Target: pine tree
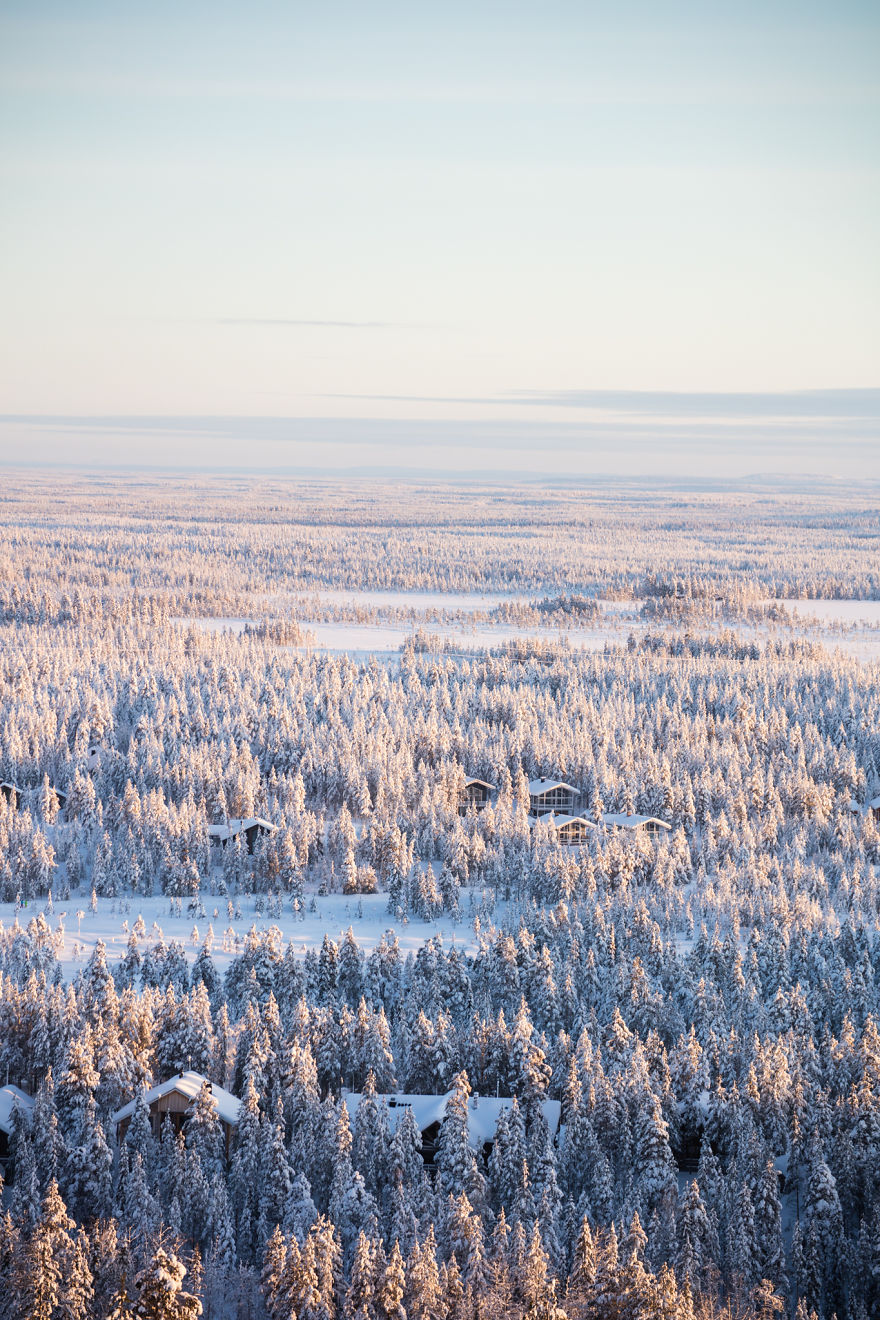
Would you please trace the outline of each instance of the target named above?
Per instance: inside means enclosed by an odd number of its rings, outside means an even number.
[[[215,1175],[211,1189],[210,1214],[210,1229],[211,1241],[209,1257],[213,1272],[227,1278],[234,1268],[236,1257],[235,1235],[233,1216],[225,1181],[220,1175]]]
[[[678,1223],[678,1249],[675,1261],[676,1272],[680,1281],[688,1283],[694,1289],[699,1290],[702,1286],[706,1264],[709,1257],[710,1235],[710,1223],[700,1195],[699,1185],[696,1179],[689,1183],[681,1198]]]
[[[581,1221],[574,1247],[571,1271],[568,1276],[566,1306],[570,1316],[575,1317],[585,1315],[595,1286],[597,1263],[594,1239],[588,1219],[585,1215]]]
[[[349,1285],[346,1293],[343,1314],[344,1320],[378,1320],[377,1295],[379,1284],[379,1275],[377,1267],[377,1243],[362,1231],[358,1235],[355,1247]]]
[[[522,997],[511,1032],[508,1062],[513,1092],[528,1103],[541,1099],[545,1094],[550,1080],[551,1072],[544,1052],[534,1040],[534,1030],[526,1001]]]
[[[183,1290],[182,1286],[186,1273],[185,1267],[177,1257],[159,1248],[148,1266],[139,1272],[135,1279],[138,1295],[135,1313],[139,1320],[193,1320],[202,1315],[202,1305],[197,1297]]]
[[[34,1142],[20,1131],[14,1144],[15,1152],[15,1180],[12,1192],[11,1207],[16,1224],[23,1230],[27,1230],[37,1223],[41,1214],[40,1180],[38,1174]]]
[[[272,1227],[284,1219],[293,1179],[284,1142],[283,1106],[279,1098],[274,1118],[267,1118],[262,1125],[260,1159],[260,1182],[258,1204],[258,1215],[261,1236],[268,1237]]]
[[[755,1193],[754,1208],[755,1240],[758,1259],[757,1264],[760,1280],[767,1281],[782,1293],[788,1292],[788,1280],[785,1269],[785,1257],[782,1233],[782,1207],[779,1195],[777,1174],[772,1162],[768,1160]]]
[[[407,1313],[403,1301],[406,1291],[406,1273],[399,1243],[395,1241],[381,1279],[377,1297],[377,1313],[380,1320],[407,1320]]]
[[[79,1127],[80,1143],[68,1153],[65,1182],[69,1192],[71,1203],[77,1213],[86,1221],[108,1215],[112,1198],[112,1170],[113,1158],[101,1124],[98,1120],[95,1102],[90,1096],[81,1117]]]
[[[811,1160],[804,1217],[806,1225],[806,1241],[811,1259],[810,1268],[818,1271],[823,1306],[830,1311],[842,1309],[841,1283],[844,1254],[843,1220],[835,1180],[821,1154],[816,1152]]]
[[[481,1220],[474,1212],[466,1195],[462,1193],[457,1197],[450,1197],[447,1206],[445,1233],[449,1253],[457,1262],[463,1284],[470,1287],[477,1296],[483,1291],[487,1272],[484,1237]]]
[[[215,1101],[212,1095],[210,1082],[204,1080],[195,1101],[188,1114],[184,1127],[186,1149],[197,1154],[206,1177],[210,1180],[217,1174],[223,1174],[226,1164],[225,1140]]]
[[[139,1153],[148,1166],[155,1158],[155,1145],[149,1108],[146,1101],[146,1089],[142,1084],[136,1097],[135,1109],[125,1134],[125,1145],[130,1151]]]
[[[57,1118],[54,1099],[54,1084],[50,1067],[35,1099],[32,1131],[35,1163],[41,1186],[47,1187],[52,1180],[56,1180],[65,1166],[67,1154]]]
[[[367,1188],[378,1201],[387,1175],[389,1136],[386,1104],[378,1102],[374,1074],[369,1070],[356,1114],[353,1137],[352,1157],[354,1165],[362,1175]]]
[[[634,1173],[639,1204],[647,1217],[658,1206],[665,1195],[676,1188],[676,1170],[668,1138],[668,1126],[664,1120],[659,1102],[653,1092],[646,1092],[638,1109],[633,1133],[634,1145]]]
[[[298,1173],[293,1177],[284,1208],[283,1226],[286,1233],[295,1237],[298,1242],[302,1243],[317,1218],[317,1211],[311,1195],[311,1188],[304,1174]]]
[[[185,1156],[186,1172],[183,1199],[181,1206],[182,1220],[187,1237],[198,1246],[205,1246],[209,1240],[211,1215],[211,1186],[204,1170],[199,1154],[191,1149]]]
[[[332,1224],[327,1217],[321,1215],[311,1227],[308,1239],[313,1244],[315,1269],[317,1284],[315,1295],[315,1320],[333,1320],[338,1311],[342,1284],[342,1251],[338,1236]]]
[[[57,1316],[64,1315],[73,1320],[87,1320],[92,1297],[92,1280],[82,1241],[73,1237],[75,1226],[60,1195],[57,1184],[53,1179],[43,1200],[41,1217],[34,1229],[26,1249],[26,1266],[23,1279],[23,1299],[28,1320],[56,1320]]]
[[[416,1241],[410,1256],[406,1273],[405,1309],[409,1320],[443,1320],[446,1312],[436,1254],[436,1246],[433,1224],[422,1242]]]
[[[146,1237],[158,1227],[161,1217],[160,1207],[150,1190],[142,1157],[140,1152],[135,1152],[125,1173],[120,1175],[120,1182],[117,1189],[117,1199],[120,1203],[120,1218],[136,1233]]]
[[[238,1251],[246,1262],[254,1258],[259,1212],[261,1153],[261,1121],[257,1095],[252,1079],[248,1078],[245,1094],[241,1107],[230,1171],[230,1195],[238,1231]]]
[[[466,1072],[460,1072],[454,1080],[453,1090],[448,1099],[444,1119],[441,1126],[436,1159],[439,1191],[446,1197],[457,1197],[464,1193],[476,1211],[480,1212],[485,1202],[485,1182],[469,1139],[468,1107],[470,1087]]]
[[[285,1276],[288,1254],[288,1248],[279,1225],[276,1225],[267,1242],[263,1258],[263,1265],[261,1273],[261,1286],[270,1320],[280,1320],[284,1313],[279,1305]]]
[[[752,1198],[747,1184],[743,1181],[737,1191],[729,1224],[728,1263],[728,1275],[731,1288],[740,1298],[746,1298],[757,1281],[756,1275],[755,1228]]]
[[[129,1293],[125,1276],[123,1276],[113,1294],[106,1320],[135,1320],[136,1313],[135,1308],[135,1298]]]

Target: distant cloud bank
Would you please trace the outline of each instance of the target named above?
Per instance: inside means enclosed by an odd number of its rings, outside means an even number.
[[[523,405],[538,411],[522,417],[418,418],[246,416],[90,415],[0,415],[0,463],[42,463],[279,471],[307,468],[322,471],[430,472],[458,476],[495,471],[506,479],[518,474],[534,477],[643,476],[734,479],[761,474],[880,480],[880,388],[736,394],[594,391],[527,392],[482,399],[395,398],[394,402]],[[369,396],[375,404],[392,396]]]
[[[652,415],[659,418],[679,417],[744,418],[766,417],[880,419],[880,388],[852,388],[753,393],[583,390],[519,391],[493,396],[406,396],[373,395],[336,396],[374,401],[499,406],[513,405],[575,409],[622,414]]]

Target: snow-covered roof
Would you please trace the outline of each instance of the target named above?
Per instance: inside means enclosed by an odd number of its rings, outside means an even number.
[[[637,829],[652,824],[669,831],[671,826],[658,818],[644,815],[619,813],[604,813],[601,818],[602,824],[609,826],[615,826],[630,829]]]
[[[186,1071],[152,1088],[145,1093],[145,1099],[148,1107],[162,1097],[175,1091],[194,1102],[198,1096],[204,1081],[209,1080],[195,1071]],[[241,1105],[241,1101],[216,1083],[210,1083],[212,1099],[221,1120],[233,1126],[237,1124]],[[138,1100],[134,1099],[117,1111],[112,1118],[113,1123],[117,1124],[133,1116]]]
[[[880,810],[880,796],[876,796],[863,806],[858,803],[855,799],[851,799],[848,804],[848,809],[853,813],[861,815],[867,814],[868,812]]]
[[[470,777],[465,780],[465,788],[473,786],[480,786],[485,788],[489,791],[494,791],[495,785],[478,778]]]
[[[225,824],[208,826],[208,834],[210,838],[220,841],[226,841],[254,827],[270,832],[275,832],[276,826],[264,818],[245,818],[243,819],[231,819]]]
[[[549,825],[558,830],[567,824],[580,823],[591,829],[597,828],[595,822],[583,816],[575,816],[563,813],[556,813],[552,812],[538,818],[529,819],[529,826],[533,829],[543,826]]]
[[[0,1129],[8,1135],[13,1131],[13,1112],[16,1102],[28,1113],[32,1112],[34,1105],[34,1099],[15,1085],[9,1084],[0,1089]]]
[[[453,1092],[442,1095],[391,1094],[377,1098],[387,1101],[389,1126],[393,1133],[406,1107],[411,1109],[418,1128],[422,1132],[444,1119],[448,1102]],[[508,1098],[473,1096],[469,1099],[468,1114],[468,1134],[470,1144],[476,1148],[494,1140],[499,1115],[504,1108],[509,1109],[513,1102]],[[555,1100],[541,1101],[541,1108],[552,1136],[558,1130],[561,1116],[561,1103]],[[353,1124],[361,1098],[359,1093],[343,1092],[342,1098],[345,1103]]]
[[[579,790],[566,782],[542,777],[529,782],[529,790],[530,796],[539,796],[556,789],[566,789],[576,794]]]

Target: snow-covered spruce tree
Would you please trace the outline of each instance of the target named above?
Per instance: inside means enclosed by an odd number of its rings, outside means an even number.
[[[448,1099],[444,1119],[441,1125],[436,1158],[438,1190],[444,1197],[466,1195],[471,1205],[480,1213],[485,1203],[485,1180],[478,1164],[476,1155],[470,1143],[468,1113],[471,1090],[467,1074],[461,1071],[454,1079],[453,1089]]]
[[[75,1235],[75,1224],[68,1214],[56,1182],[51,1181],[43,1201],[41,1215],[25,1247],[21,1283],[21,1299],[24,1304],[22,1313],[32,1320],[54,1320],[61,1315],[69,1316],[71,1320],[88,1320],[92,1298],[92,1279],[81,1238]]]
[[[202,1304],[196,1296],[183,1290],[183,1282],[187,1270],[177,1257],[160,1248],[156,1252],[150,1265],[141,1270],[136,1277],[137,1300],[134,1313],[138,1320],[193,1320],[202,1315]]]

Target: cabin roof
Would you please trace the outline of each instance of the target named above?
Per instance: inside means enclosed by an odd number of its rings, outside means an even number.
[[[551,812],[541,817],[530,819],[529,824],[530,828],[534,829],[541,825],[549,824],[557,830],[568,824],[575,823],[580,823],[591,829],[597,828],[595,822],[583,816],[575,816],[564,813]]]
[[[487,793],[491,793],[495,792],[495,784],[489,784],[488,779],[474,779],[474,776],[469,779],[464,780],[464,787],[469,788],[482,788],[486,789]]]
[[[851,799],[848,804],[848,809],[852,812],[858,814],[863,815],[870,811],[880,810],[880,794],[870,800],[863,806],[854,799]]]
[[[13,1129],[13,1112],[16,1102],[29,1114],[34,1110],[34,1099],[15,1085],[8,1084],[0,1089],[0,1129],[7,1134],[11,1134]]]
[[[224,824],[209,826],[207,831],[210,838],[222,841],[228,840],[256,826],[272,833],[276,830],[276,826],[264,818],[258,818],[231,819]]]
[[[601,818],[602,824],[609,826],[618,826],[622,828],[636,829],[651,823],[655,824],[666,830],[670,830],[672,826],[656,817],[637,814],[613,813],[604,813]]]
[[[539,796],[558,788],[567,789],[574,793],[578,792],[577,788],[563,781],[545,778],[544,777],[529,781],[529,792],[531,796]]]
[[[194,1071],[188,1071],[177,1075],[147,1091],[144,1096],[148,1107],[165,1095],[176,1092],[195,1102],[203,1084],[207,1079],[202,1075]],[[216,1083],[210,1083],[212,1100],[221,1120],[233,1126],[237,1124],[241,1105],[241,1101]],[[113,1124],[117,1124],[133,1116],[137,1103],[137,1097],[112,1115]]]
[[[410,1107],[420,1132],[424,1131],[445,1118],[447,1104],[453,1092],[442,1095],[426,1095],[395,1093],[376,1097],[387,1102],[389,1126],[393,1133],[405,1109]],[[470,1144],[476,1148],[494,1139],[498,1118],[503,1108],[510,1109],[512,1102],[510,1098],[487,1097],[471,1095],[468,1106],[468,1134]],[[551,1134],[555,1134],[559,1127],[561,1114],[561,1103],[556,1100],[544,1100],[540,1105]],[[344,1091],[342,1095],[353,1124],[361,1099],[361,1094]]]

